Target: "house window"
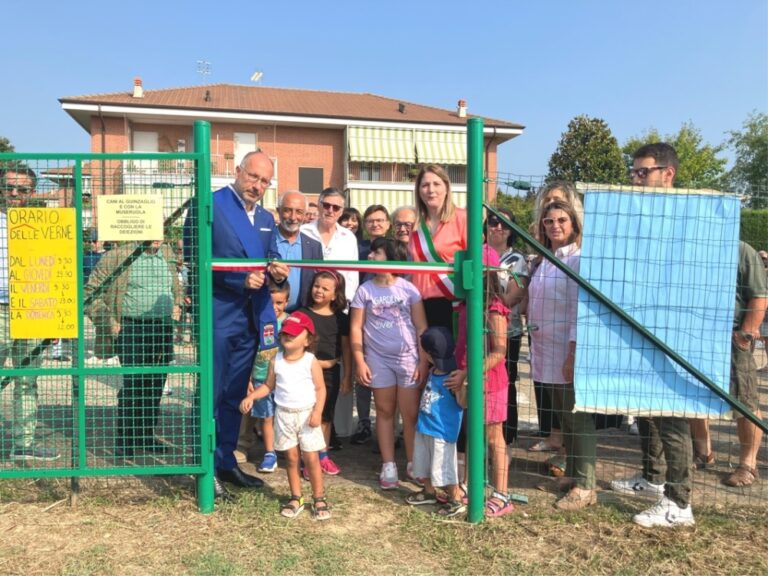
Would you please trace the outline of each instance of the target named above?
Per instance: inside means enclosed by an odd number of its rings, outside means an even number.
[[[381,181],[381,164],[369,162],[360,163],[360,180],[365,181],[369,181],[374,182]]]
[[[452,183],[457,183],[464,184],[467,182],[466,169],[466,165],[447,165],[445,167],[448,174],[449,178]]]
[[[320,194],[323,189],[323,168],[299,167],[299,189],[302,193],[313,195]]]

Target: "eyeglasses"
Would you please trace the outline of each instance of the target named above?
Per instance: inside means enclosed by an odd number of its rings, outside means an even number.
[[[662,170],[668,167],[667,166],[661,165],[657,166],[634,168],[630,168],[629,173],[630,177],[638,177],[645,180],[651,171],[656,170]]]
[[[31,187],[10,185],[6,184],[7,185],[2,186],[2,190],[6,192],[16,191],[17,194],[30,194],[33,190]]]
[[[492,228],[499,226],[504,226],[504,224],[498,217],[494,216],[490,216],[487,220],[487,227]]]
[[[381,225],[388,221],[384,218],[375,218],[373,219],[367,219],[365,220],[365,224],[370,225]]]
[[[259,176],[259,175],[245,171],[244,172],[247,180],[255,182],[265,187],[269,187],[271,183],[271,179],[267,179]]]
[[[569,222],[570,218],[565,216],[561,216],[556,219],[552,218],[544,218],[542,221],[545,227],[551,227],[556,223],[562,226]]]
[[[334,212],[339,212],[343,209],[343,205],[339,205],[330,203],[325,201],[324,200],[321,204],[323,208],[323,209]]]
[[[404,228],[408,230],[412,230],[414,226],[414,222],[409,222],[395,221],[394,223],[394,227],[397,228]]]

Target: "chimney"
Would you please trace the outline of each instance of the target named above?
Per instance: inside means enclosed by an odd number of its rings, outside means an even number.
[[[458,101],[458,108],[457,113],[459,118],[465,118],[467,115],[467,105],[466,101],[462,99]]]
[[[400,102],[398,105],[398,111],[402,114],[404,114],[406,109],[406,107],[404,103]]]
[[[140,77],[134,78],[133,98],[143,98],[144,96],[142,81]]]

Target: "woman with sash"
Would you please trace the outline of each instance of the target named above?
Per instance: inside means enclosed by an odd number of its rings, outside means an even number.
[[[467,228],[466,211],[455,206],[453,202],[450,183],[447,173],[442,167],[435,165],[425,165],[418,174],[415,186],[415,194],[419,220],[409,242],[409,249],[413,262],[430,262],[453,263],[455,252],[467,249]],[[453,331],[453,303],[455,299],[451,274],[431,274],[415,273],[413,277],[413,283],[418,289],[422,296],[425,308],[428,326],[445,326]]]

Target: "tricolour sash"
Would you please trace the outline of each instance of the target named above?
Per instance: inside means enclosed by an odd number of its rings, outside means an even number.
[[[445,263],[445,261],[437,252],[432,241],[432,238],[426,223],[422,219],[414,237],[414,247],[417,255],[420,260],[427,262]],[[445,297],[452,301],[458,300],[456,299],[453,280],[453,274],[440,273],[432,275],[436,278],[436,284],[438,288]]]

